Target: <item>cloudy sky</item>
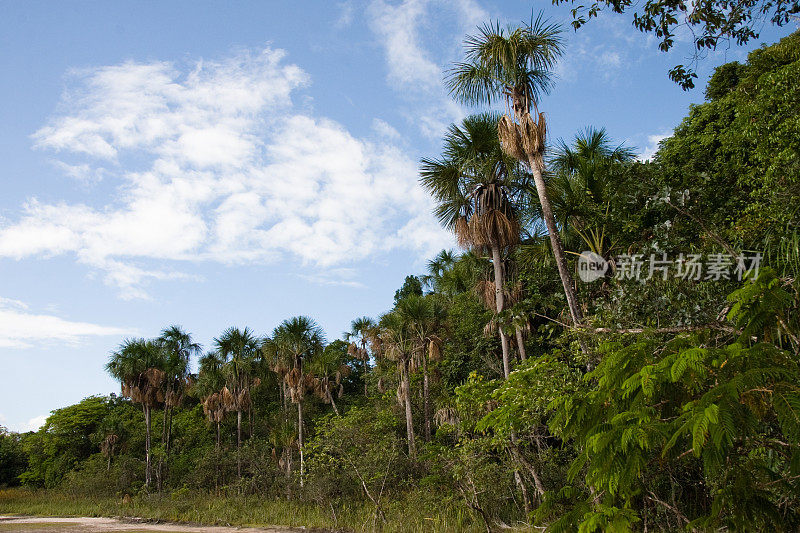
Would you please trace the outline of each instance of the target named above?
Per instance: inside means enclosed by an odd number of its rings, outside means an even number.
[[[450,100],[442,87],[443,71],[460,56],[463,37],[487,20],[519,23],[541,8],[554,21],[568,23],[569,10],[540,2],[457,0],[273,2],[19,2],[1,0],[0,35],[0,122],[0,424],[19,431],[38,428],[50,410],[117,387],[101,370],[110,352],[127,336],[155,336],[166,325],[181,324],[207,346],[227,326],[249,327],[266,334],[285,317],[306,313],[319,321],[334,340],[357,315],[377,315],[387,309],[406,273],[421,272],[428,257],[454,243],[430,215],[431,202],[416,183],[417,163],[422,156],[436,156],[443,128],[470,112]],[[646,157],[702,96],[701,88],[685,93],[667,79],[667,68],[683,61],[688,47],[666,56],[621,17],[602,17],[577,33],[567,32],[567,53],[558,67],[556,88],[542,102],[553,137],[569,138],[587,126],[601,126]],[[702,65],[701,80],[715,64],[745,58],[744,48],[718,51]],[[770,43],[789,31],[767,30],[761,36]]]

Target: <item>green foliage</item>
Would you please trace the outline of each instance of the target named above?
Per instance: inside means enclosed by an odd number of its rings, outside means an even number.
[[[670,471],[681,465],[695,470],[705,486],[698,504],[685,503],[675,512],[704,527],[793,529],[798,522],[796,495],[788,504],[784,499],[786,492],[798,494],[799,485],[790,475],[792,458],[800,451],[800,368],[796,357],[774,345],[756,340],[771,323],[764,317],[783,314],[789,301],[782,297],[771,272],[763,271],[756,283],[748,283],[731,297],[737,303],[730,313],[747,333],[734,340],[705,332],[664,341],[654,337],[629,342],[615,341],[601,347],[603,358],[599,366],[584,378],[589,386],[578,394],[568,392],[550,403],[555,412],[549,424],[552,431],[564,439],[572,439],[580,452],[570,471],[570,479],[582,481],[603,496],[583,520],[582,527],[597,529],[597,521],[616,508],[641,509],[642,501],[670,501],[669,495],[654,493],[654,480],[669,476]]]
[[[550,404],[557,395],[570,394],[576,390],[580,377],[580,371],[570,367],[558,358],[558,353],[553,353],[534,359],[530,359],[517,367],[508,380],[488,383],[473,375],[467,385],[459,387],[456,391],[459,404],[463,406],[484,404],[491,402],[493,409],[479,419],[475,425],[475,430],[482,432],[491,431],[499,443],[508,441],[512,433],[522,434],[546,422]]]
[[[27,468],[27,458],[22,445],[22,437],[17,434],[8,432],[4,427],[0,426],[0,487],[14,486],[19,484],[19,477]]]
[[[705,90],[705,96],[707,100],[717,100],[725,96],[736,87],[741,79],[745,69],[743,65],[738,62],[730,62],[722,65],[715,70],[709,81]]]
[[[402,287],[395,292],[394,299],[395,305],[402,300],[412,295],[420,296],[423,294],[422,285],[422,281],[416,276],[410,275],[405,278]]]
[[[649,0],[641,6],[630,0],[598,0],[586,5],[577,5],[571,11],[573,19],[571,24],[576,30],[606,9],[620,15],[632,11],[632,24],[643,33],[651,33],[659,39],[659,49],[665,53],[675,45],[676,32],[679,26],[686,25],[691,30],[695,64],[707,52],[730,42],[741,45],[758,38],[761,25],[767,20],[777,26],[786,26],[800,11],[800,4],[795,0],[754,0],[734,6],[724,0],[717,0],[692,4],[684,1],[664,2]],[[669,77],[685,90],[693,88],[696,75],[692,66],[676,65],[669,71]],[[554,5],[575,5],[575,0],[551,0]]]
[[[403,485],[410,466],[404,452],[401,421],[389,411],[365,406],[352,408],[342,417],[328,416],[317,421],[315,438],[306,446],[308,457],[308,480],[307,491],[316,501],[346,501],[379,499],[390,494],[396,495]]]
[[[663,145],[656,158],[663,170],[664,188],[660,193],[671,197],[671,201],[695,217],[680,216],[674,211],[675,230],[685,232],[688,240],[697,233],[697,220],[716,232],[737,249],[763,249],[765,234],[771,238],[773,246],[798,225],[797,199],[800,194],[800,76],[800,33],[796,32],[775,45],[751,52],[745,65],[731,64],[720,66],[709,85],[711,101],[692,108],[688,116]],[[709,241],[708,231],[702,236]]]
[[[29,469],[19,477],[24,484],[50,487],[58,485],[67,473],[95,452],[95,447],[91,440],[91,436],[97,429],[109,411],[109,402],[107,398],[96,396],[91,396],[74,405],[53,411],[39,431],[24,440],[24,447],[29,463]]]

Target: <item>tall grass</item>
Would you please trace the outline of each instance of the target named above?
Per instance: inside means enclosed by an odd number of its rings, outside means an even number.
[[[362,532],[460,532],[475,533],[485,531],[485,526],[458,502],[445,502],[435,507],[425,503],[425,499],[414,498],[393,502],[385,509],[386,523],[375,522],[373,506],[360,503],[325,507],[316,503],[288,500],[264,499],[254,496],[220,497],[201,493],[133,496],[128,503],[117,497],[97,497],[79,496],[57,491],[6,489],[0,491],[0,513],[5,515],[138,517],[151,520],[233,526],[302,526],[327,530]]]

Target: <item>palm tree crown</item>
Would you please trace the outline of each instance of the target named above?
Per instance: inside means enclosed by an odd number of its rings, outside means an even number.
[[[439,159],[426,159],[421,160],[420,180],[437,201],[436,214],[442,224],[455,232],[462,246],[488,247],[494,245],[502,248],[517,243],[519,235],[518,205],[528,197],[530,192],[530,176],[524,171],[517,161],[503,153],[497,135],[497,124],[500,117],[497,113],[485,113],[466,117],[460,125],[451,124],[445,136],[443,154]]]
[[[498,22],[486,24],[478,28],[478,34],[467,37],[465,41],[465,61],[457,64],[449,71],[446,83],[452,95],[462,103],[491,105],[501,94],[528,110],[534,105],[541,95],[549,90],[551,84],[552,70],[563,49],[560,26],[548,23],[539,16],[526,26],[502,28]]]

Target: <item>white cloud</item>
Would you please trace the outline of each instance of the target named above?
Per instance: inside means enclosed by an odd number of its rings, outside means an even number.
[[[49,415],[46,414],[37,416],[30,419],[26,422],[21,424],[8,424],[7,419],[1,412],[0,414],[0,425],[6,428],[10,431],[18,433],[25,433],[29,431],[38,431],[45,423]]]
[[[334,23],[334,26],[338,28],[343,28],[348,27],[352,23],[355,7],[352,0],[347,0],[336,5],[339,13],[338,17]]]
[[[600,66],[606,69],[619,69],[622,64],[622,59],[620,53],[612,50],[608,50],[600,54],[598,58],[597,58],[599,66]]]
[[[397,5],[393,5],[383,0],[376,0],[370,5],[371,25],[376,33],[381,37],[385,49],[390,81],[421,90],[437,88],[441,82],[442,72],[439,66],[430,58],[430,54],[421,45],[419,34],[428,8],[429,0],[407,0]]]
[[[336,268],[309,274],[305,273],[301,274],[297,274],[298,277],[319,285],[342,286],[353,288],[366,288],[366,285],[356,279],[358,273],[355,269],[349,268]]]
[[[72,254],[81,263],[105,273],[105,283],[117,287],[124,298],[147,298],[146,284],[152,280],[195,279],[176,268],[179,262],[215,261],[225,263],[270,262],[287,254],[322,268],[363,259],[379,251],[402,248],[418,251],[419,238],[401,230],[412,220],[431,218],[432,201],[418,186],[416,161],[388,143],[389,126],[383,128],[383,138],[371,139],[356,138],[338,123],[298,112],[292,103],[292,93],[308,83],[308,77],[299,67],[286,63],[284,51],[267,48],[260,52],[242,51],[220,61],[199,61],[183,69],[165,62],[123,64],[73,72],[73,82],[62,103],[63,110],[32,136],[38,148],[85,157],[85,162],[64,169],[69,174],[91,175],[100,171],[118,184],[115,194],[92,205],[29,199],[15,222],[0,222],[0,256],[17,259]],[[450,238],[437,225],[429,239],[447,244]]]
[[[372,129],[379,135],[384,138],[388,140],[396,141],[402,138],[399,132],[395,128],[385,121],[377,118],[374,118],[372,124]]]
[[[659,148],[659,143],[663,140],[671,136],[671,132],[665,132],[660,134],[648,135],[647,138],[647,145],[642,149],[640,155],[636,158],[641,161],[651,160]]]
[[[370,26],[384,49],[388,73],[388,83],[412,104],[405,114],[408,121],[418,127],[421,133],[430,139],[439,140],[448,125],[463,119],[466,113],[462,107],[454,102],[444,87],[445,69],[461,58],[463,37],[467,33],[474,33],[477,25],[488,20],[488,15],[478,3],[472,0],[447,1],[443,0],[405,0],[399,3],[390,3],[385,0],[373,0],[368,9]],[[425,35],[436,35],[435,39],[424,40]]]
[[[28,420],[18,432],[23,433],[30,431],[36,432],[45,424],[47,419],[49,415],[43,414],[32,418]]]
[[[103,326],[89,323],[69,321],[53,315],[37,314],[30,311],[27,305],[16,300],[0,298],[0,348],[15,348],[19,349],[30,348],[38,344],[50,344],[57,343],[77,345],[88,337],[99,336],[125,335],[132,334],[132,330],[124,328]]]

